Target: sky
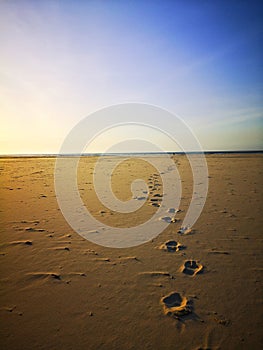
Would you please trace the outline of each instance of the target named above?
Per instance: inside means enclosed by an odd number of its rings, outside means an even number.
[[[1,127],[0,154],[27,154],[58,153],[62,143],[72,128],[84,118],[102,108],[119,103],[136,102],[158,106],[180,117],[195,134],[204,150],[263,150],[263,45],[263,5],[261,1],[154,1],[119,1],[115,0],[101,1],[58,1],[0,0],[0,40],[1,44],[0,65],[0,93]],[[114,144],[118,139],[118,130],[100,135],[99,141],[90,150],[99,153],[106,143]],[[140,130],[120,128],[121,137],[140,134]],[[153,144],[159,136],[149,130]],[[168,140],[164,150],[174,151]]]

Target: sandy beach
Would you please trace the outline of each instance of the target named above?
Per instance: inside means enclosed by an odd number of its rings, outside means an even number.
[[[131,248],[109,248],[94,244],[78,235],[67,223],[59,208],[54,189],[54,174],[55,158],[1,158],[1,246],[0,250],[1,272],[0,316],[1,320],[1,349],[11,350],[54,349],[104,349],[188,349],[262,349],[262,217],[263,153],[236,153],[206,155],[209,175],[209,190],[205,206],[200,217],[190,232],[178,233],[192,195],[192,174],[185,155],[173,155],[182,179],[182,199],[179,208],[170,217],[174,219],[162,233],[147,243]],[[130,182],[138,177],[146,181],[150,192],[145,204],[135,213],[117,213],[108,209],[99,202],[92,184],[92,173],[97,157],[85,157],[80,161],[78,185],[82,200],[92,215],[105,224],[118,227],[131,227],[142,223],[152,216],[162,201],[162,183],[155,169],[138,160],[128,160],[118,167],[112,178],[112,188],[118,199],[127,200],[131,197]]]

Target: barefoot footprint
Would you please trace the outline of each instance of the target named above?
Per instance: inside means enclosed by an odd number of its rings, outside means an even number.
[[[203,265],[202,265],[194,260],[189,260],[184,263],[184,264],[181,268],[181,272],[183,272],[185,274],[192,276],[194,276],[199,273],[203,270]]]
[[[172,292],[169,294],[161,298],[161,303],[163,307],[164,314],[170,316],[177,318],[188,314],[192,311],[188,301],[186,297],[182,296],[177,292]]]

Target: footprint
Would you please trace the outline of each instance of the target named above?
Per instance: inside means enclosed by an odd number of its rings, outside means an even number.
[[[170,208],[166,211],[169,213],[178,213],[182,211],[179,209],[174,208]]]
[[[192,312],[191,306],[188,304],[190,304],[186,297],[182,296],[177,292],[171,292],[171,293],[161,298],[161,303],[163,307],[164,314],[170,316],[172,316],[176,318],[179,318]]]
[[[151,205],[155,207],[160,207],[160,204],[155,202],[152,202]]]
[[[195,231],[188,227],[181,227],[177,232],[177,233],[185,235],[193,234],[194,232]]]
[[[189,260],[184,263],[184,264],[181,268],[181,272],[190,276],[194,276],[199,273],[203,270],[203,265],[202,265],[194,260]]]
[[[169,252],[176,252],[180,250],[185,249],[186,247],[182,245],[178,242],[171,240],[169,240],[167,241],[160,246],[159,249],[165,250]]]
[[[169,216],[164,216],[166,217],[161,217],[160,220],[162,220],[168,223],[176,223],[178,220],[176,218],[172,218]]]

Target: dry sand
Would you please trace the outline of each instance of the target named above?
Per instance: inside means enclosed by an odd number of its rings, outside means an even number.
[[[174,213],[176,219],[157,237],[144,245],[123,249],[108,248],[96,245],[82,238],[70,228],[59,209],[54,191],[54,158],[1,158],[1,246],[0,250],[1,268],[1,349],[64,349],[262,349],[262,287],[261,283],[262,263],[262,222],[263,154],[213,154],[207,156],[209,172],[209,192],[204,210],[191,231],[184,234],[177,233],[190,201],[192,188],[192,177],[186,157],[181,155],[174,156],[183,181],[183,196],[179,212]],[[162,183],[154,169],[139,161],[128,160],[113,175],[113,191],[122,201],[131,197],[129,182],[138,177],[145,179],[152,191],[146,204],[136,213],[126,214],[115,213],[102,206],[96,197],[92,187],[92,170],[96,160],[95,156],[81,159],[79,170],[79,188],[83,200],[93,215],[109,225],[127,227],[143,222],[153,214],[162,198]],[[87,202],[86,194],[92,195],[92,201]]]

